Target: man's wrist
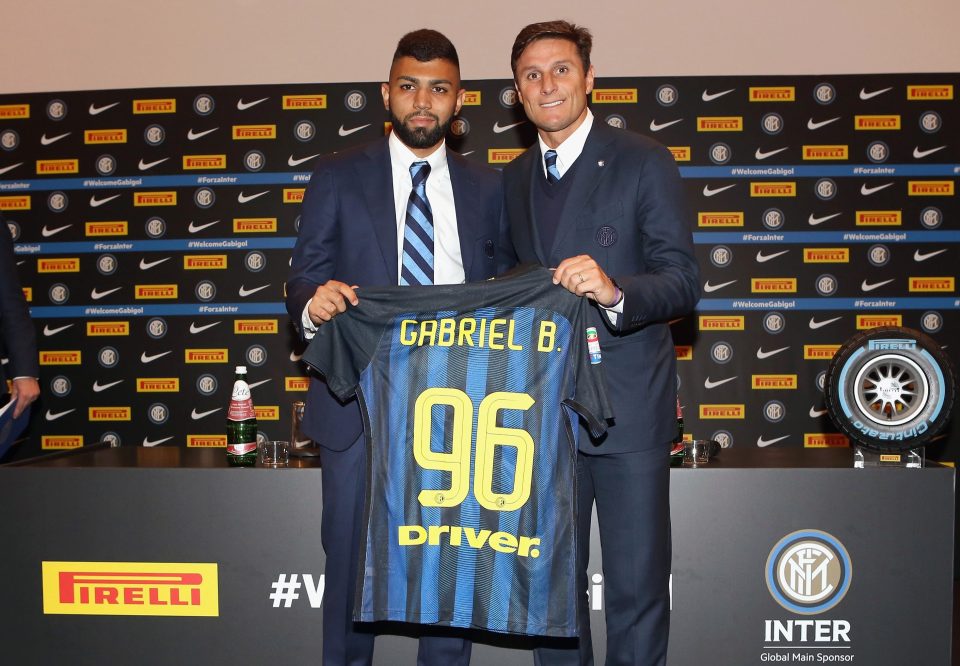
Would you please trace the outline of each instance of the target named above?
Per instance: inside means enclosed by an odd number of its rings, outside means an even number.
[[[611,283],[613,284],[614,288],[614,296],[613,301],[609,304],[603,306],[604,308],[609,309],[614,308],[620,304],[623,300],[624,296],[623,292],[619,286],[616,281],[611,279]]]

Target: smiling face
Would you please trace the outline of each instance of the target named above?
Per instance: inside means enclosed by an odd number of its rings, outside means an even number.
[[[394,133],[419,157],[429,156],[443,140],[452,120],[461,108],[464,92],[460,87],[459,68],[452,62],[442,59],[435,59],[425,62],[407,56],[396,59],[391,68],[390,81],[382,84],[381,88],[384,104],[390,113]]]
[[[592,65],[585,71],[576,46],[571,40],[545,38],[530,43],[518,58],[516,68],[516,79],[517,91],[529,119],[538,129],[540,136],[549,147],[555,148],[573,133],[587,116],[587,96],[594,88],[594,71]]]

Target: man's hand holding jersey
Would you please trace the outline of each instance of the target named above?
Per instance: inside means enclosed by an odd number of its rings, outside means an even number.
[[[607,309],[613,308],[619,304],[622,298],[622,293],[620,289],[590,255],[579,255],[565,259],[554,269],[553,280],[554,284],[559,284],[575,295],[588,297],[602,307]]]
[[[351,286],[339,281],[331,279],[322,285],[318,286],[314,294],[304,310],[302,318],[303,329],[306,337],[310,339],[320,325],[331,320],[335,316],[345,311],[348,302],[355,307],[359,302],[355,290],[357,286]]]

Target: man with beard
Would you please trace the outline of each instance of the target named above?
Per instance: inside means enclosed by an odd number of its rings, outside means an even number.
[[[463,102],[457,51],[447,38],[436,31],[422,29],[407,34],[398,42],[387,81],[380,89],[394,129],[387,138],[319,160],[304,196],[300,228],[287,285],[286,308],[306,341],[349,304],[358,305],[364,286],[451,284],[488,279],[513,263],[503,212],[501,179],[497,171],[469,163],[445,146],[445,134]],[[366,486],[367,458],[360,407],[355,399],[342,404],[318,375],[311,378],[302,430],[321,447],[323,505],[320,536],[326,557],[323,608],[323,664],[370,664],[375,636],[352,620]],[[456,637],[422,636],[417,660],[422,664],[468,664],[472,644]]]

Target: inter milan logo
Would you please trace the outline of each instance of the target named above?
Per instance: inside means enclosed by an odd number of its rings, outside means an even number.
[[[316,129],[314,124],[308,120],[302,120],[297,122],[294,128],[294,133],[295,137],[298,141],[305,142],[311,141],[316,136]]]
[[[58,213],[64,211],[68,205],[68,197],[64,192],[56,191],[50,194],[47,200],[48,208],[53,212]]]
[[[208,302],[214,299],[216,295],[216,287],[212,281],[207,280],[203,280],[196,285],[195,294],[198,299],[203,302]]]
[[[876,267],[881,267],[885,265],[890,261],[891,255],[890,251],[886,246],[877,244],[870,247],[867,254],[867,257],[870,264]]]
[[[712,434],[711,439],[721,445],[721,448],[728,448],[732,447],[734,442],[732,434],[728,431],[722,430],[718,430]]]
[[[146,329],[148,336],[154,339],[160,339],[164,337],[168,330],[168,326],[165,320],[159,317],[154,317],[147,322]]]
[[[56,99],[50,101],[47,105],[46,112],[49,119],[55,121],[59,121],[66,117],[67,113],[67,106],[62,100]]]
[[[928,207],[921,211],[920,220],[923,227],[927,229],[934,229],[940,226],[943,220],[943,215],[940,209],[935,207]]]
[[[618,239],[618,234],[615,228],[607,225],[604,225],[596,232],[595,239],[598,245],[602,247],[609,247],[615,244]]]
[[[116,272],[118,266],[118,262],[115,256],[110,254],[99,255],[96,264],[97,270],[102,275],[111,275]]]
[[[786,409],[784,404],[781,401],[773,400],[768,402],[764,405],[763,412],[764,417],[768,422],[777,423],[783,420],[786,415]]]
[[[450,125],[450,132],[455,136],[463,136],[469,133],[470,129],[469,121],[460,117],[453,119]]]
[[[195,191],[194,198],[195,206],[196,204],[199,208],[206,209],[211,207],[214,205],[216,198],[214,191],[212,189],[204,187]]]
[[[106,154],[97,158],[95,168],[99,175],[103,176],[107,176],[111,175],[115,172],[117,165],[116,159],[110,155]]]
[[[617,114],[610,114],[606,119],[606,123],[610,126],[619,129],[625,129],[627,125],[625,118],[621,115]]]
[[[151,146],[156,146],[161,144],[164,142],[166,133],[164,128],[157,124],[153,124],[144,129],[144,139],[147,144]]]
[[[936,112],[932,111],[928,111],[921,115],[919,121],[920,128],[927,133],[935,133],[939,131],[942,126],[942,120],[940,115]]]
[[[833,199],[836,195],[838,190],[835,182],[829,178],[820,178],[815,185],[815,193],[818,198],[825,201]]]
[[[780,133],[784,127],[783,117],[776,113],[771,112],[764,115],[761,121],[762,130],[769,135],[775,135]]]
[[[785,220],[784,213],[779,209],[771,208],[764,211],[762,218],[762,222],[765,228],[772,230],[777,230],[783,227]]]
[[[252,272],[260,272],[266,265],[266,257],[263,252],[257,251],[252,251],[246,255],[244,261],[245,267]]]
[[[725,164],[730,161],[732,155],[732,151],[729,145],[721,142],[712,145],[709,150],[708,154],[710,159],[714,164],[721,165]]]
[[[822,296],[831,296],[836,293],[838,287],[838,283],[835,277],[829,274],[825,274],[818,277],[815,284],[816,291]]]
[[[502,106],[506,108],[510,108],[516,106],[518,102],[517,91],[512,85],[501,89],[499,96],[499,100]]]
[[[870,161],[874,163],[883,163],[888,159],[890,152],[889,148],[886,143],[879,141],[874,141],[867,147],[867,156]]]
[[[193,108],[196,113],[201,116],[205,116],[209,115],[213,112],[215,105],[213,97],[207,94],[201,94],[196,97],[193,103]]]
[[[19,240],[21,232],[19,224],[13,221],[9,220],[7,222],[7,227],[11,235],[14,242],[16,242]]]
[[[852,563],[844,546],[836,537],[823,531],[808,529],[791,533],[779,541],[770,552],[765,569],[767,587],[772,597],[787,611],[803,615],[823,613],[840,603],[850,588],[852,576]]]
[[[148,219],[145,224],[145,231],[148,236],[152,238],[159,238],[165,235],[167,227],[165,220],[163,218],[154,216]]]
[[[678,100],[679,95],[677,89],[672,85],[667,84],[659,87],[656,92],[656,98],[659,104],[662,106],[668,107],[674,105]]]
[[[344,99],[344,103],[347,109],[351,111],[361,111],[366,105],[366,97],[363,92],[356,90],[352,90],[347,93]]]
[[[921,326],[926,333],[936,333],[940,331],[943,325],[943,319],[941,313],[934,311],[926,311],[921,318]]]
[[[247,350],[245,356],[248,363],[250,365],[258,367],[263,365],[267,360],[268,355],[264,346],[258,344],[250,346]]]
[[[4,130],[0,135],[0,146],[3,150],[10,151],[14,150],[19,146],[20,140],[19,136],[15,130]]]
[[[66,377],[62,375],[58,375],[52,379],[50,384],[51,392],[58,397],[66,397],[71,392],[72,386],[70,380]]]
[[[763,327],[766,332],[770,334],[780,334],[785,328],[786,321],[783,314],[779,312],[772,312],[765,314],[762,323]]]
[[[197,379],[196,386],[197,390],[201,395],[208,396],[213,395],[218,390],[218,381],[214,375],[208,373],[203,375],[202,375]]]
[[[726,364],[733,358],[733,347],[728,343],[724,341],[718,341],[712,345],[710,353],[712,359],[719,364]]]
[[[169,419],[170,411],[166,405],[162,403],[155,403],[149,406],[147,414],[150,422],[156,425],[161,425]]]
[[[243,159],[244,166],[248,171],[255,172],[259,171],[264,168],[266,161],[264,153],[258,150],[254,150],[248,152]]]
[[[69,300],[70,293],[68,287],[62,283],[56,283],[50,287],[48,294],[50,302],[56,305],[61,305]]]
[[[710,260],[713,265],[718,268],[724,268],[730,265],[733,259],[731,250],[726,246],[720,245],[712,248],[710,255]]]
[[[814,90],[814,99],[820,104],[825,105],[830,104],[836,99],[836,92],[834,87],[828,83],[823,83],[816,86]]]
[[[118,352],[114,347],[106,346],[99,350],[97,358],[100,365],[105,368],[113,368],[119,363],[120,357]]]

